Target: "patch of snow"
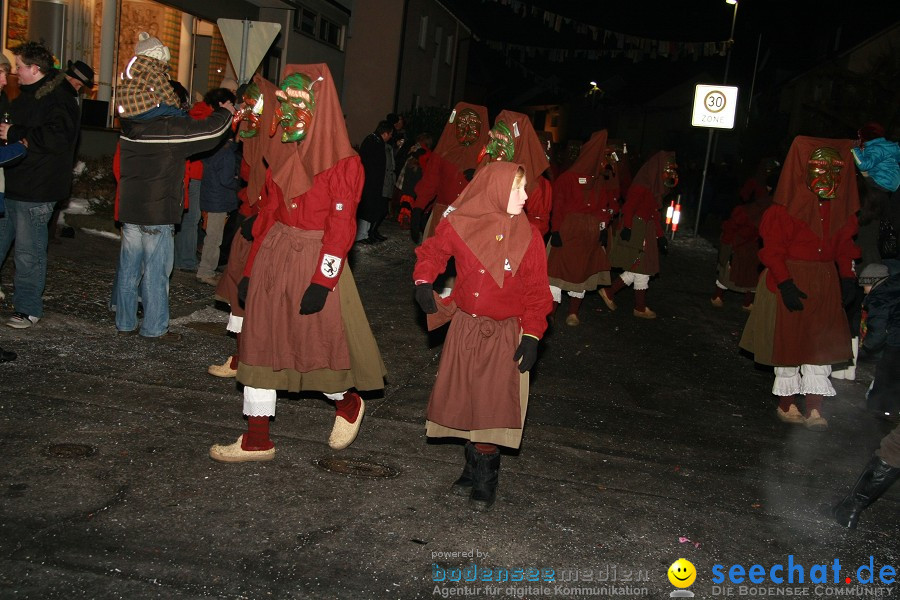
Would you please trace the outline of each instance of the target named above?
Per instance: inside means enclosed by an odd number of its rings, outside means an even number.
[[[213,307],[207,307],[194,312],[189,315],[170,320],[171,323],[179,325],[190,322],[204,322],[227,323],[228,319],[228,313]]]

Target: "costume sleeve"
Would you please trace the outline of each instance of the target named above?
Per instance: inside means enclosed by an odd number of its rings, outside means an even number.
[[[763,247],[759,252],[760,261],[767,267],[776,285],[792,277],[786,265],[786,259],[790,245],[794,235],[792,219],[782,205],[773,205],[767,209],[762,218],[760,225],[760,234],[763,240]]]
[[[634,218],[637,213],[639,203],[640,204],[642,196],[650,193],[646,187],[638,185],[634,185],[629,188],[628,195],[622,209],[622,219],[623,227],[628,228],[632,228]]]
[[[422,281],[432,283],[446,268],[447,263],[453,252],[450,233],[452,229],[451,225],[446,220],[442,220],[435,229],[435,234],[427,239],[415,249],[417,260],[413,273],[414,282]]]
[[[275,223],[275,216],[279,203],[283,203],[283,197],[280,189],[271,177],[271,171],[267,171],[266,180],[262,188],[259,200],[256,205],[260,210],[252,228],[253,241],[244,270],[243,275],[248,278],[251,274],[255,258],[268,232]]]
[[[41,154],[63,154],[71,152],[71,141],[77,136],[78,105],[70,98],[67,102],[55,101],[46,106],[40,106],[36,109],[42,112],[40,124],[32,127],[14,124],[9,128],[7,136],[9,143],[18,142],[26,138],[30,152]]]
[[[424,170],[422,177],[414,189],[415,202],[413,204],[413,208],[419,208],[424,209],[436,197],[438,188],[440,183],[440,176],[442,157],[433,154],[429,160]]]
[[[356,212],[364,182],[364,173],[359,156],[352,156],[337,163],[329,175],[327,183],[330,201],[328,215],[325,222],[323,240],[318,262],[319,267],[310,281],[333,290],[337,285],[340,274],[346,261],[346,256],[352,246],[356,233]]]
[[[549,285],[546,250],[541,235],[534,229],[532,239],[515,276],[524,278],[524,291],[523,302],[525,306],[525,313],[521,319],[521,324],[524,334],[533,336],[540,339],[547,329],[547,317],[552,310],[553,300]]]
[[[852,148],[851,152],[858,169],[862,171],[868,171],[887,158],[887,154],[884,148],[877,145],[864,148]]]
[[[861,250],[854,241],[854,237],[858,231],[858,223],[856,215],[850,215],[847,221],[843,226],[836,234],[835,258],[837,265],[839,274],[841,278],[856,278],[853,265],[853,260],[861,257]]]
[[[538,184],[526,201],[525,209],[528,220],[538,229],[539,233],[543,236],[549,231],[552,200],[552,189],[548,180],[543,177],[539,177]]]

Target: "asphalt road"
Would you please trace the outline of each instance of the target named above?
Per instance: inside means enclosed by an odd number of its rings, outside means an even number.
[[[45,319],[27,331],[0,327],[0,347],[18,352],[19,360],[0,366],[0,598],[427,598],[438,597],[599,598],[619,595],[663,598],[674,590],[666,571],[681,556],[695,566],[694,596],[887,594],[897,587],[877,580],[883,565],[900,567],[898,488],[865,511],[858,531],[843,530],[830,521],[827,508],[846,492],[890,425],[858,409],[875,365],[862,363],[857,382],[835,381],[838,396],[825,403],[831,429],[817,434],[775,420],[771,373],[736,350],[746,316],[736,295],[727,295],[724,309],[710,307],[716,252],[703,238],[676,238],[649,293],[649,304],[660,316],[654,322],[633,318],[631,290],[618,294],[619,311],[609,312],[595,293],[586,297],[579,327],[564,326],[564,305],[533,372],[529,412],[521,452],[503,455],[498,502],[490,514],[473,513],[449,488],[462,466],[462,447],[455,443],[429,443],[424,436],[424,409],[439,357],[439,336],[429,336],[411,295],[412,245],[401,230],[388,226],[389,242],[355,251],[350,262],[389,374],[384,394],[371,396],[360,437],[348,450],[334,453],[326,446],[334,409],[320,397],[280,397],[272,432],[278,453],[274,462],[222,465],[207,458],[210,444],[232,442],[245,428],[236,383],[206,375],[206,366],[223,361],[235,344],[224,332],[225,314],[211,303],[211,288],[176,271],[171,286],[173,328],[185,337],[176,347],[117,335],[107,303],[118,247],[116,241],[83,233],[51,245]],[[11,292],[11,259],[0,272],[3,291]],[[856,585],[865,580],[871,556],[877,583]],[[0,305],[3,320],[13,311],[8,297]],[[755,563],[765,576],[746,578]]]

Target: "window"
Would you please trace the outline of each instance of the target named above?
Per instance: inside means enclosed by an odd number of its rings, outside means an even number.
[[[445,57],[444,62],[448,65],[452,65],[453,61],[454,49],[454,36],[451,35],[447,37],[445,52]]]
[[[298,8],[295,13],[295,21],[294,28],[301,32],[312,36],[316,34],[317,13],[305,8]]]
[[[339,48],[342,46],[342,26],[330,21],[325,18],[320,16],[319,19],[319,34],[318,36],[321,41]]]
[[[420,18],[420,29],[418,39],[418,48],[425,50],[427,41],[428,21],[428,16],[424,16]]]
[[[344,26],[337,23],[319,14],[316,11],[300,6],[295,10],[294,17],[294,30],[316,39],[326,44],[337,47],[338,49],[343,50],[344,33]]]

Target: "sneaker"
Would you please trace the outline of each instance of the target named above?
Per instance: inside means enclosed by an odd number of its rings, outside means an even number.
[[[723,299],[718,297],[714,297],[710,299],[711,305],[718,308],[722,308],[724,304]]]
[[[39,322],[40,317],[30,316],[24,313],[16,312],[9,319],[6,324],[10,327],[17,329],[26,329]]]
[[[154,337],[142,336],[149,340],[169,344],[174,344],[180,342],[182,338],[181,334],[170,332],[172,331],[168,331],[160,336]]]
[[[780,407],[776,409],[776,415],[780,421],[791,424],[804,425],[806,424],[806,420],[795,404],[791,404],[788,411],[783,411]]]

